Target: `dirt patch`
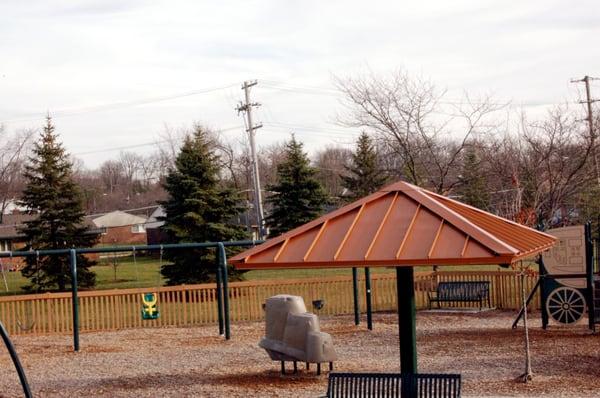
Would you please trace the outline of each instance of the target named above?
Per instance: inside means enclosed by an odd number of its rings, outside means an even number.
[[[298,375],[279,375],[279,363],[270,361],[266,353],[256,346],[265,329],[262,323],[241,323],[232,325],[232,340],[226,341],[217,334],[216,326],[204,327],[137,329],[100,333],[85,333],[81,335],[81,353],[71,352],[70,336],[16,336],[14,341],[27,372],[35,397],[99,396],[104,397],[280,397],[316,397],[326,391],[327,371],[317,377],[314,365],[308,372],[300,362]],[[515,313],[493,311],[478,313],[437,313],[419,312],[417,326],[418,365],[421,372],[462,373],[464,396],[541,396],[600,397],[600,389],[596,387],[600,376],[600,336],[589,333],[583,323],[570,328],[552,327],[546,331],[541,330],[539,318],[533,315],[531,332],[534,381],[526,385],[515,381],[524,368],[523,330],[510,328]],[[340,359],[335,365],[336,370],[345,371],[397,372],[399,367],[398,330],[395,314],[374,314],[374,331],[368,331],[364,321],[357,327],[350,316],[322,318],[321,329],[332,334]],[[7,353],[0,351],[0,397],[22,397],[18,380]]]

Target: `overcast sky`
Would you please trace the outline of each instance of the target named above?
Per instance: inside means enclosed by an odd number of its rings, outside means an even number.
[[[457,97],[465,90],[476,95],[491,93],[499,100],[522,104],[535,114],[551,104],[577,99],[576,87],[568,81],[586,74],[600,76],[600,53],[594,44],[600,33],[600,5],[597,0],[583,1],[446,1],[307,1],[151,1],[133,0],[23,1],[1,0],[0,5],[0,122],[10,131],[41,126],[43,114],[49,111],[68,150],[92,166],[118,154],[120,147],[153,143],[166,126],[177,129],[199,122],[221,130],[232,139],[243,135],[242,120],[234,109],[242,97],[241,82],[256,79],[259,84],[252,91],[253,100],[263,103],[255,118],[266,125],[257,133],[259,146],[287,138],[292,129],[311,151],[334,142],[349,143],[356,134],[332,123],[340,108],[336,92],[331,91],[331,75],[348,76],[370,69],[382,73],[403,67],[412,74],[426,76]],[[130,150],[147,151],[153,148],[141,146]],[[600,83],[593,86],[600,98]]]

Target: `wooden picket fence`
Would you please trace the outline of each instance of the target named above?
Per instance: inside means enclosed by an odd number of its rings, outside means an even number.
[[[218,322],[215,284],[201,284],[170,287],[88,291],[79,292],[80,331],[98,331],[145,327],[182,326],[213,324]],[[268,297],[282,293],[302,296],[310,312],[313,300],[325,300],[324,308],[315,312],[321,315],[353,314],[352,277],[336,277],[286,280],[274,280],[235,282],[229,284],[231,322],[262,320],[264,316],[262,305]],[[0,297],[0,319],[11,334],[47,334],[72,332],[72,306],[70,293],[46,293],[38,294]],[[437,281],[490,281],[492,306],[501,309],[519,309],[521,301],[519,276],[513,272],[506,271],[478,272],[460,272],[416,273],[415,278],[415,296],[417,308],[426,308],[428,304],[427,292],[434,288]],[[371,277],[373,311],[387,311],[396,309],[396,291],[395,274],[376,274]],[[142,293],[153,292],[158,294],[160,317],[155,320],[141,320]],[[359,278],[360,309],[363,313],[366,309],[364,278]],[[536,277],[526,277],[526,293],[532,289],[536,281]],[[531,304],[533,309],[539,309],[539,296]],[[477,307],[478,303],[460,303],[464,307]]]

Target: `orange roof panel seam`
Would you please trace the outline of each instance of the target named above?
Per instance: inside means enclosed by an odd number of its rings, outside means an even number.
[[[303,261],[306,261],[311,253],[317,242],[321,236],[329,220],[325,220],[321,226],[321,227],[315,238],[309,247],[309,248],[303,258]]]
[[[287,245],[289,241],[289,239],[285,239],[281,245],[279,249],[275,255],[273,261],[276,262],[277,262],[283,251]]]
[[[466,235],[465,241],[461,252],[461,257],[464,257],[469,241],[470,238],[469,235]]]
[[[406,231],[399,247],[394,258],[399,259],[405,244],[411,232],[412,228],[419,213],[421,208],[420,202],[417,206],[417,207],[410,223]]]
[[[398,197],[398,192],[395,192],[394,196],[384,216],[382,221],[379,226],[365,254],[364,259],[366,260],[371,252],[372,249],[375,244],[377,239],[387,220],[389,215],[391,212],[395,204]]]
[[[430,249],[428,253],[428,258],[431,258],[436,245],[438,239],[443,228],[444,224],[444,219],[442,219],[439,226],[436,234],[433,241]]]
[[[334,259],[335,261],[338,257],[352,231],[354,226],[360,217],[363,211],[366,206],[366,203],[363,203],[357,213],[340,244],[334,255]]]

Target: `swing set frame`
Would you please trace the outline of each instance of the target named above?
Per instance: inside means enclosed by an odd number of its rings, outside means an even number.
[[[231,337],[230,327],[228,281],[227,260],[226,247],[252,247],[264,242],[260,240],[245,240],[239,241],[192,243],[145,245],[135,245],[89,248],[81,248],[46,250],[40,250],[0,252],[0,258],[61,255],[69,255],[71,277],[72,281],[71,288],[73,347],[74,351],[80,351],[79,326],[79,312],[77,278],[77,256],[83,254],[140,251],[177,250],[203,248],[215,248],[217,252],[216,271],[217,308],[219,328],[219,334],[224,336],[228,341]]]

